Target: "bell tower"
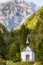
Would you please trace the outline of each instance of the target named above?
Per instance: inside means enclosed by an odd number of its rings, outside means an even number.
[[[29,44],[28,37],[27,35],[26,46],[30,45]]]

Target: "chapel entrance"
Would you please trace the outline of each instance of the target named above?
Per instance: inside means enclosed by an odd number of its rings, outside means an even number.
[[[29,55],[26,55],[26,61],[29,61]]]

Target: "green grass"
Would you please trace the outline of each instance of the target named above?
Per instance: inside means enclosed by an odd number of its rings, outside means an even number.
[[[6,65],[33,65],[33,63],[27,62],[16,62],[8,61],[7,60]]]

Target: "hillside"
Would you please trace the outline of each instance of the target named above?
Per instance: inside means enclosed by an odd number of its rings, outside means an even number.
[[[26,41],[26,35],[28,35],[28,37],[30,44],[29,44],[32,49],[33,49],[35,53],[35,57],[37,57],[34,59],[41,61],[43,61],[43,56],[42,58],[43,54],[43,7],[42,7],[32,15],[26,19],[24,23],[20,26],[18,30],[20,30],[21,34],[22,37],[20,37],[24,39],[22,41]],[[23,43],[24,43],[25,42],[23,42]],[[39,49],[40,49],[40,50],[39,51]]]
[[[38,20],[40,19],[40,15],[43,11],[43,7],[41,7],[41,8],[29,17],[25,19],[24,23],[23,23],[26,27],[30,29],[34,29],[37,24]],[[20,29],[22,25],[18,28]]]

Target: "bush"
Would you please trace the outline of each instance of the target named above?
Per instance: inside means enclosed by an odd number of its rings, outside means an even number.
[[[39,62],[35,65],[43,65],[41,62]]]
[[[22,60],[20,59],[14,59],[13,62],[20,62]]]
[[[0,65],[6,65],[6,63],[4,59],[3,61],[0,57]]]

